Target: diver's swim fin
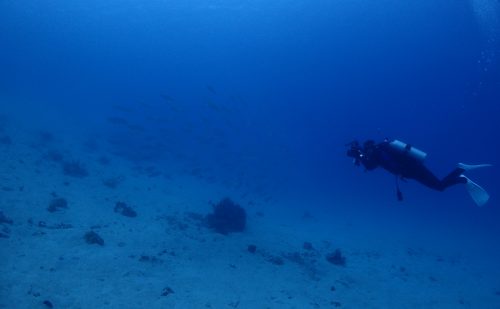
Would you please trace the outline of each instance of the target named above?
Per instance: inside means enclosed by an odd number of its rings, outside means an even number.
[[[474,170],[479,168],[490,167],[493,165],[491,164],[481,164],[473,165],[461,163],[458,163],[457,167],[466,171]]]
[[[462,177],[466,179],[466,188],[471,197],[478,206],[482,206],[488,202],[490,196],[489,195],[483,188],[471,180],[467,177],[463,175],[459,176]]]

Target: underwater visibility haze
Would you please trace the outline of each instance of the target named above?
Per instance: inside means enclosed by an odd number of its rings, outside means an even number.
[[[0,256],[0,308],[500,308],[500,183],[497,178],[500,154],[500,2],[496,0],[432,0],[412,1],[382,0],[240,0],[62,1],[0,0]],[[365,163],[369,152],[361,147],[346,155],[353,141],[385,141],[399,140],[427,153],[423,164],[441,180],[460,163],[493,165],[456,174],[455,184],[440,193],[408,177],[399,180],[381,167],[402,168],[389,159],[372,171]],[[488,193],[490,199],[479,208],[471,197],[463,173]],[[405,159],[412,148],[401,150]]]

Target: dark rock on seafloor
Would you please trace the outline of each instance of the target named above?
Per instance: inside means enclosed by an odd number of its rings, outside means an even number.
[[[346,260],[342,253],[340,249],[336,249],[333,253],[331,253],[326,256],[326,260],[331,263],[338,266],[345,266],[346,264]]]
[[[163,263],[163,260],[154,256],[145,255],[141,255],[139,258],[140,263],[141,262],[155,264],[159,264]]]
[[[93,231],[89,231],[91,232],[87,232],[84,236],[85,241],[89,244],[97,244],[101,246],[105,245],[104,244],[104,241],[98,234]]]
[[[213,213],[206,216],[206,220],[209,227],[213,229],[217,232],[226,235],[232,232],[243,232],[246,226],[246,213],[244,209],[239,205],[235,203],[229,198],[225,198],[218,203],[219,204],[214,205]]]
[[[172,289],[169,287],[165,287],[162,291],[161,296],[169,296],[167,295],[172,294],[174,293],[173,289]]]
[[[314,249],[311,243],[309,242],[304,242],[303,245],[303,249],[308,250],[312,250]]]
[[[283,258],[276,256],[272,256],[268,258],[268,262],[273,263],[271,264],[277,265],[279,266],[284,265],[284,261]]]
[[[64,162],[62,163],[63,171],[65,175],[74,177],[79,178],[83,178],[88,176],[88,172],[84,165],[81,162],[77,161],[67,161],[69,162]]]
[[[255,253],[257,248],[256,245],[248,245],[247,249],[249,253],[250,252],[251,253]]]
[[[137,215],[136,211],[126,204],[127,203],[122,202],[118,202],[115,204],[114,211],[114,212],[118,213],[124,216],[131,217],[136,217]]]
[[[9,218],[1,211],[0,212],[0,224],[3,224],[4,223],[12,225],[13,223],[13,221]]]
[[[113,189],[117,188],[119,184],[123,182],[125,178],[123,177],[125,176],[114,176],[116,177],[111,177],[103,180],[103,184],[107,187]]]
[[[39,221],[37,225],[37,227],[41,228],[52,229],[56,230],[57,229],[61,229],[59,230],[65,229],[69,229],[73,228],[73,225],[64,223],[47,224],[45,221]],[[28,222],[31,226],[34,225],[33,220],[29,218]]]
[[[66,209],[68,208],[68,204],[66,199],[62,198],[54,198],[50,203],[47,209],[51,213],[62,210],[62,209]]]

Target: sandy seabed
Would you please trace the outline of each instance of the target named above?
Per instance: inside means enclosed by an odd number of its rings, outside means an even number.
[[[345,223],[346,219],[339,215],[324,221],[321,214],[280,216],[280,209],[286,209],[286,200],[259,204],[242,203],[248,214],[246,232],[224,235],[216,233],[203,223],[203,216],[212,211],[210,203],[229,195],[238,202],[239,193],[189,174],[153,175],[120,158],[107,154],[109,162],[100,161],[101,153],[71,151],[72,157],[82,161],[89,173],[87,177],[73,177],[64,173],[58,158],[48,158],[48,148],[32,143],[28,133],[17,132],[1,145],[0,184],[0,209],[4,217],[1,224],[0,279],[0,308],[368,308],[500,308],[500,271],[494,262],[482,264],[471,258],[406,242],[381,240],[381,233],[367,231],[361,222]],[[330,264],[325,257],[339,247],[347,260],[345,266]],[[137,213],[136,217],[124,216],[113,209],[118,201],[128,203]],[[83,237],[88,231],[93,231],[103,238],[104,245],[88,244]],[[48,207],[53,198],[67,199],[67,207],[50,212]],[[114,189],[102,182],[108,179],[118,179]],[[255,253],[248,250],[248,245],[256,245]],[[79,149],[74,145],[65,145],[71,149]]]

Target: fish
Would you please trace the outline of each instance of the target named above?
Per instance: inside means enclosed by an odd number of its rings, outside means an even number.
[[[119,117],[108,117],[107,120],[109,123],[117,125],[128,125],[128,121],[126,119]]]
[[[167,102],[171,102],[175,100],[174,99],[172,96],[164,94],[162,94],[160,95],[162,99],[163,99]]]
[[[112,108],[118,111],[130,113],[131,112],[133,112],[133,109],[126,106],[115,104],[116,105],[112,105]]]
[[[178,107],[173,103],[174,101],[173,97],[170,96],[165,94],[160,94],[161,98],[168,104],[171,110],[175,112],[179,112],[180,111]]]
[[[206,88],[207,86],[208,91],[215,95],[216,94],[217,94],[215,90],[211,85],[207,85]]]
[[[215,103],[211,101],[208,101],[207,104],[208,107],[215,111],[220,112],[221,110],[219,106]]]

